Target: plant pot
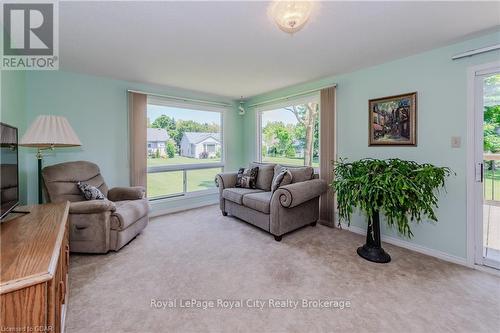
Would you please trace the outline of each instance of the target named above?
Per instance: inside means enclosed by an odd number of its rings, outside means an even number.
[[[366,243],[362,246],[357,249],[358,255],[367,260],[378,263],[387,263],[391,261],[390,255],[384,251],[385,250],[381,247],[380,224],[379,213],[378,211],[373,214],[371,220],[368,224],[366,239]]]

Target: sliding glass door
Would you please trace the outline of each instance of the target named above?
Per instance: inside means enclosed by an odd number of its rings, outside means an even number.
[[[493,68],[488,70],[476,73],[475,80],[475,90],[476,136],[475,140],[476,160],[476,182],[481,188],[477,193],[479,197],[476,201],[478,204],[477,215],[475,255],[476,263],[500,269],[500,68]]]

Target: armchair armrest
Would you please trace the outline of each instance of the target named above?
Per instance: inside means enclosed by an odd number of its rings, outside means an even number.
[[[327,184],[324,180],[318,179],[315,179],[306,181],[295,183],[279,187],[273,195],[278,197],[281,205],[286,208],[292,208],[321,195],[326,192],[328,188]]]
[[[216,175],[215,180],[216,186],[220,188],[221,190],[227,188],[235,187],[237,179],[237,172],[223,172],[225,173],[220,173]]]
[[[134,187],[117,187],[113,188],[108,191],[108,199],[112,201],[134,200],[138,200],[144,198],[145,194],[145,190],[144,187],[140,186],[136,186]]]
[[[91,200],[87,201],[72,202],[70,203],[69,214],[88,214],[99,213],[109,211],[115,211],[116,208],[114,203],[108,200]]]

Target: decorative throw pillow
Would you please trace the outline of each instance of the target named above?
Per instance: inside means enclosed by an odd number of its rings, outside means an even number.
[[[275,191],[281,186],[287,185],[292,183],[292,174],[287,168],[280,166],[276,166],[275,169],[275,173],[273,179],[271,190],[273,192]]]
[[[86,200],[101,200],[105,199],[105,197],[101,191],[96,187],[85,183],[79,182],[78,181],[77,186],[82,194]]]
[[[238,172],[237,178],[236,187],[245,188],[250,188],[255,189],[256,187],[256,181],[259,169],[258,167],[255,167],[251,168],[240,168]]]

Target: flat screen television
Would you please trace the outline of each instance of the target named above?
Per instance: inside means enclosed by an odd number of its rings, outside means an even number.
[[[0,133],[1,143],[0,147],[1,151],[0,156],[0,195],[1,207],[0,218],[2,218],[10,212],[13,208],[19,204],[19,194],[18,149],[18,128],[2,123],[0,123]]]

